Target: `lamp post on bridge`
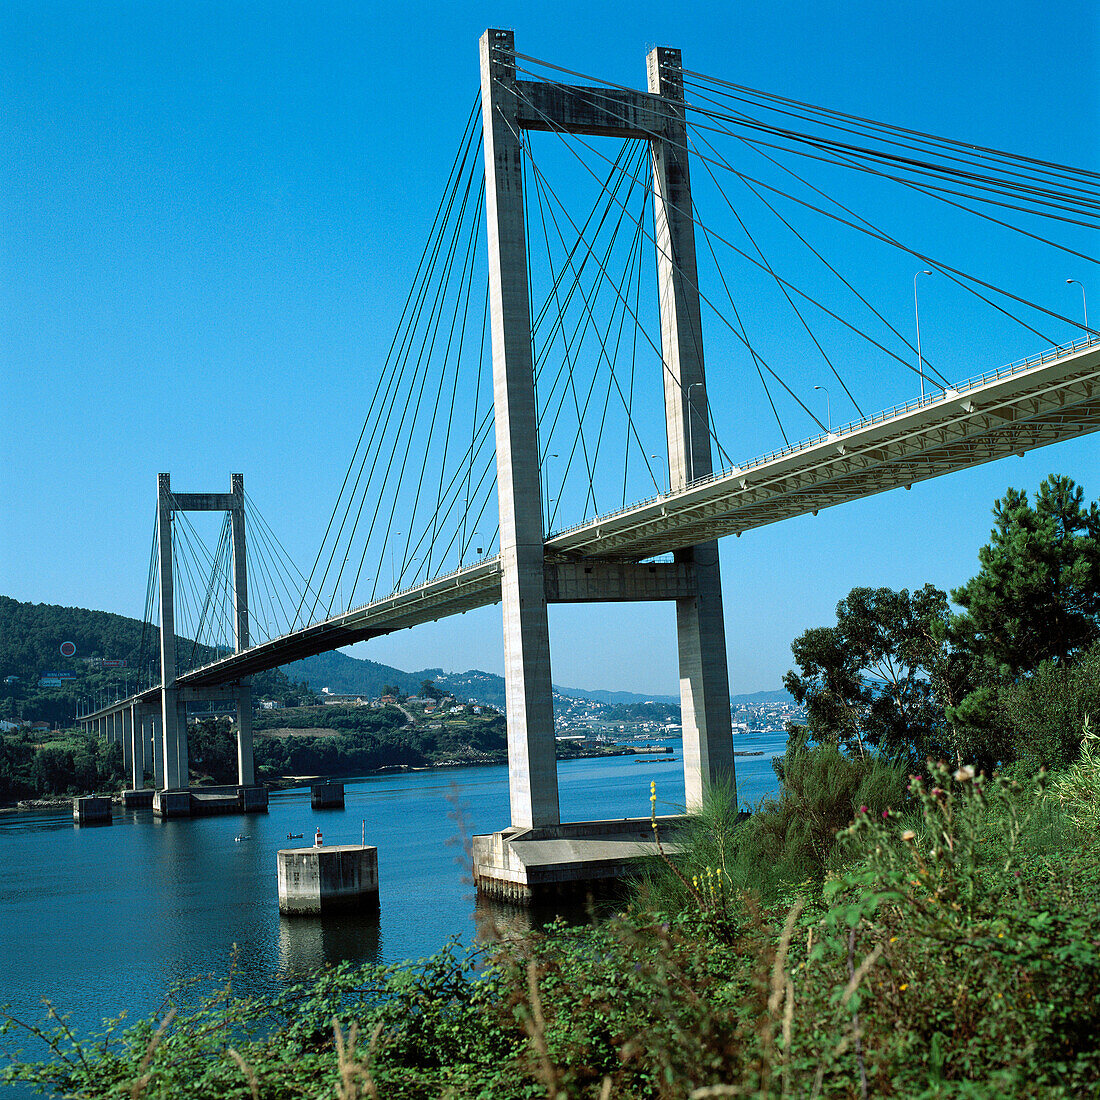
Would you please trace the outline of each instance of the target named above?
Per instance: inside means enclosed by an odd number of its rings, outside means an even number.
[[[662,456],[655,454],[650,454],[650,459],[660,462]],[[665,492],[664,488],[660,485],[657,486],[659,494]]]
[[[933,275],[931,270],[926,269],[916,272],[913,279],[914,295],[914,308],[916,327],[918,358],[918,369],[920,377],[921,391],[921,399],[925,397],[925,379],[923,368],[919,320],[919,311],[917,291],[917,280],[920,275]]]
[[[819,385],[814,385],[814,391],[820,390],[826,392],[827,404],[827,433],[831,435],[832,434],[831,423],[831,399],[829,391],[827,387]]]
[[[1078,285],[1081,289],[1084,318],[1084,327],[1086,331],[1086,337],[1091,338],[1088,328],[1087,303],[1085,288],[1083,284],[1078,280],[1070,278],[1066,280],[1067,285],[1074,284]]]

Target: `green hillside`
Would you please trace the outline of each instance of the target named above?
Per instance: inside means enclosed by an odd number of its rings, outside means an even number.
[[[395,686],[404,694],[417,694],[424,680],[434,680],[443,676],[442,669],[428,669],[415,672],[408,672],[366,659],[354,658],[338,651],[331,651],[302,659],[282,667],[290,679],[308,682],[317,692],[325,688],[336,694],[360,694],[378,697],[386,686]]]
[[[139,620],[107,612],[45,604],[25,603],[0,595],[0,719],[70,724],[82,699],[132,692],[154,668],[159,648],[159,630]],[[254,694],[289,702],[309,694],[308,685],[292,683],[279,669],[253,677]],[[177,636],[178,652],[200,664],[214,657],[214,650]],[[40,677],[49,671],[72,674],[62,686],[39,686]],[[77,649],[73,657],[61,656],[61,645],[70,641]],[[102,662],[111,662],[111,667],[103,667]]]

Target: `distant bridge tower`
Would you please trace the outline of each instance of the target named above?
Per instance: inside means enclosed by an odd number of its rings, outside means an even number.
[[[649,140],[653,159],[655,232],[670,484],[673,491],[711,473],[711,448],[686,138],[687,134],[679,50],[657,48],[648,55],[648,94],[619,88],[586,88],[517,80],[513,32],[489,29],[481,38],[481,70],[503,608],[511,814],[513,827],[554,825],[559,822],[547,602],[676,600],[686,794],[689,807],[697,807],[708,784],[735,779],[718,545],[714,540],[678,551],[675,562],[657,565],[588,558],[578,563],[545,560],[524,215],[521,131],[542,130]]]
[[[215,688],[185,688],[177,684],[172,527],[175,513],[190,511],[221,511],[230,513],[231,523],[234,617],[234,647],[238,652],[249,645],[243,474],[232,473],[230,493],[173,493],[169,473],[158,474],[157,530],[160,589],[161,729],[161,743],[157,750],[157,785],[167,792],[188,788],[188,753],[186,723],[186,704],[192,701],[230,698],[236,704],[237,728],[238,783],[243,787],[254,786],[251,690],[249,677]],[[161,800],[161,810],[167,810],[170,800]]]

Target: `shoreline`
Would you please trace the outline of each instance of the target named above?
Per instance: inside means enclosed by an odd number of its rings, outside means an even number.
[[[484,759],[460,758],[436,761],[423,765],[393,764],[347,775],[277,776],[257,780],[272,793],[308,788],[315,782],[337,781],[344,782],[397,774],[407,774],[457,768],[499,766],[507,766],[507,755],[502,751],[500,759],[493,759],[489,753]],[[0,805],[0,815],[51,811],[71,806],[73,799],[88,795],[58,795],[23,799]],[[585,752],[558,758],[560,763],[574,760],[635,755],[631,749],[616,749],[611,751]],[[114,803],[121,803],[121,792],[113,791],[97,795],[108,798]],[[218,784],[196,784],[192,787],[199,787]]]

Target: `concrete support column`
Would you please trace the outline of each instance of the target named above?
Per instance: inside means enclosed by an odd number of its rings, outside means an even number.
[[[163,776],[166,790],[187,785],[187,771],[179,768],[180,740],[186,738],[186,724],[181,728],[178,717],[178,692],[175,686],[176,672],[172,530],[173,516],[172,494],[169,473],[159,473],[158,478],[158,554],[160,589],[160,649],[162,684],[162,722]],[[186,759],[186,743],[182,751]]]
[[[189,755],[187,737],[187,704],[177,696],[176,703],[176,728],[178,732],[174,754],[176,782],[172,787],[185,788],[189,787]]]
[[[128,710],[130,754],[130,786],[132,790],[141,790],[144,785],[144,739],[143,735],[144,711],[140,704],[134,702]]]
[[[250,786],[255,784],[252,730],[252,705],[250,684],[246,682],[240,685],[236,693],[237,733],[238,783],[243,786]]]
[[[684,100],[680,50],[656,48],[647,57],[649,91],[662,96],[667,114],[664,136],[651,142],[654,171],[654,209],[670,485],[675,490],[711,473],[712,467],[700,307],[684,110],[676,105]],[[699,806],[706,786],[719,781],[735,782],[727,661],[718,546],[716,540],[677,552],[676,561],[694,563],[698,591],[695,597],[677,600],[677,631],[680,675],[686,798],[689,810]]]
[[[511,820],[514,826],[552,825],[560,821],[553,718],[548,623],[544,583],[544,544],[526,255],[520,131],[517,119],[516,75],[512,32],[489,29],[480,42],[485,170],[485,193],[493,355],[494,399],[499,512]]]
[[[235,651],[239,652],[249,647],[249,632],[244,493],[243,474],[235,473],[231,475],[231,496],[234,502],[231,511],[231,526],[233,561],[234,624]],[[237,718],[238,782],[249,787],[255,783],[252,732],[252,712],[250,679],[243,679],[236,692]]]
[[[131,773],[134,755],[133,748],[132,707],[127,707],[118,714],[118,724],[123,753],[123,764],[125,773]]]
[[[151,735],[152,768],[155,789],[160,790],[166,789],[164,779],[164,762],[162,712],[159,708],[150,715]]]

